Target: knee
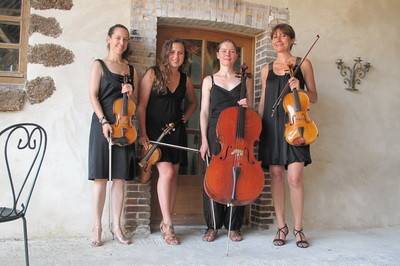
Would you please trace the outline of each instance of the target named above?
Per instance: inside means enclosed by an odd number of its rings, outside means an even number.
[[[288,183],[291,188],[299,188],[303,186],[303,181],[302,176],[288,176]]]

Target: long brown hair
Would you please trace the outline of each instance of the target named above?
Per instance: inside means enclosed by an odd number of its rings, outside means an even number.
[[[152,67],[155,73],[155,79],[153,85],[153,89],[157,91],[158,94],[167,94],[167,84],[169,80],[170,71],[169,64],[169,55],[172,49],[172,45],[175,43],[179,43],[183,45],[184,49],[184,63],[180,66],[179,71],[182,71],[187,61],[187,53],[184,41],[180,39],[169,39],[164,42],[161,51],[160,55],[158,59],[158,66]]]

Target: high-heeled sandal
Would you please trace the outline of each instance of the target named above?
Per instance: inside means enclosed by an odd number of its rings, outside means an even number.
[[[217,238],[218,230],[214,230],[213,228],[208,228],[204,234],[202,238],[203,241],[211,242],[215,240]]]
[[[287,224],[285,224],[285,226],[281,228],[278,228],[275,238],[273,241],[273,245],[278,246],[282,246],[286,244],[286,236],[288,235],[289,231]],[[281,234],[283,234],[285,238],[281,238]]]
[[[309,247],[309,243],[306,239],[302,229],[299,230],[293,229],[293,233],[296,238],[298,234],[300,238],[300,240],[296,241],[296,246],[300,248],[307,248]]]
[[[161,222],[160,226],[160,230],[162,237],[167,244],[172,245],[179,245],[180,243],[179,239],[177,238],[172,224],[169,224],[169,225],[162,222]]]
[[[103,241],[101,240],[102,232],[102,227],[96,227],[92,229],[92,230],[94,237],[91,241],[91,243],[90,243],[92,247],[98,247],[103,245]]]
[[[119,242],[120,243],[125,245],[129,245],[132,244],[132,240],[125,237],[120,229],[118,230],[113,229],[115,230],[111,231],[113,239],[113,241],[115,237]],[[119,233],[116,233],[117,232]]]

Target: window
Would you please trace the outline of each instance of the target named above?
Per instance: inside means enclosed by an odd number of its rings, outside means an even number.
[[[0,3],[0,83],[24,83],[26,79],[27,57],[28,32],[29,12],[29,0],[1,0]]]

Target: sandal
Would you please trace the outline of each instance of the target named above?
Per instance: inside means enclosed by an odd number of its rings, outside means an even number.
[[[229,237],[231,240],[232,241],[239,242],[237,241],[242,241],[243,239],[242,235],[240,230],[233,230],[235,231],[231,231]]]
[[[307,241],[303,232],[303,229],[298,230],[294,229],[293,232],[294,236],[296,237],[298,234],[300,238],[300,240],[296,241],[296,243],[297,247],[302,248],[308,248],[309,246],[309,242]]]
[[[289,232],[287,224],[285,224],[285,226],[281,228],[278,228],[275,238],[273,241],[273,245],[278,246],[282,246],[286,244],[286,236],[287,236]],[[284,236],[284,238],[281,238],[281,234],[285,235]]]
[[[93,233],[94,237],[91,241],[91,246],[94,247],[98,247],[103,245],[103,241],[101,239],[102,231],[102,227],[96,227],[94,228],[93,229]]]
[[[166,243],[170,245],[179,245],[180,243],[179,239],[177,238],[172,224],[169,224],[169,225],[162,222],[161,222],[160,226],[160,230],[163,238]]]
[[[215,240],[217,238],[218,230],[215,230],[211,228],[209,228],[209,230],[208,228],[202,238],[203,241],[211,242]]]

